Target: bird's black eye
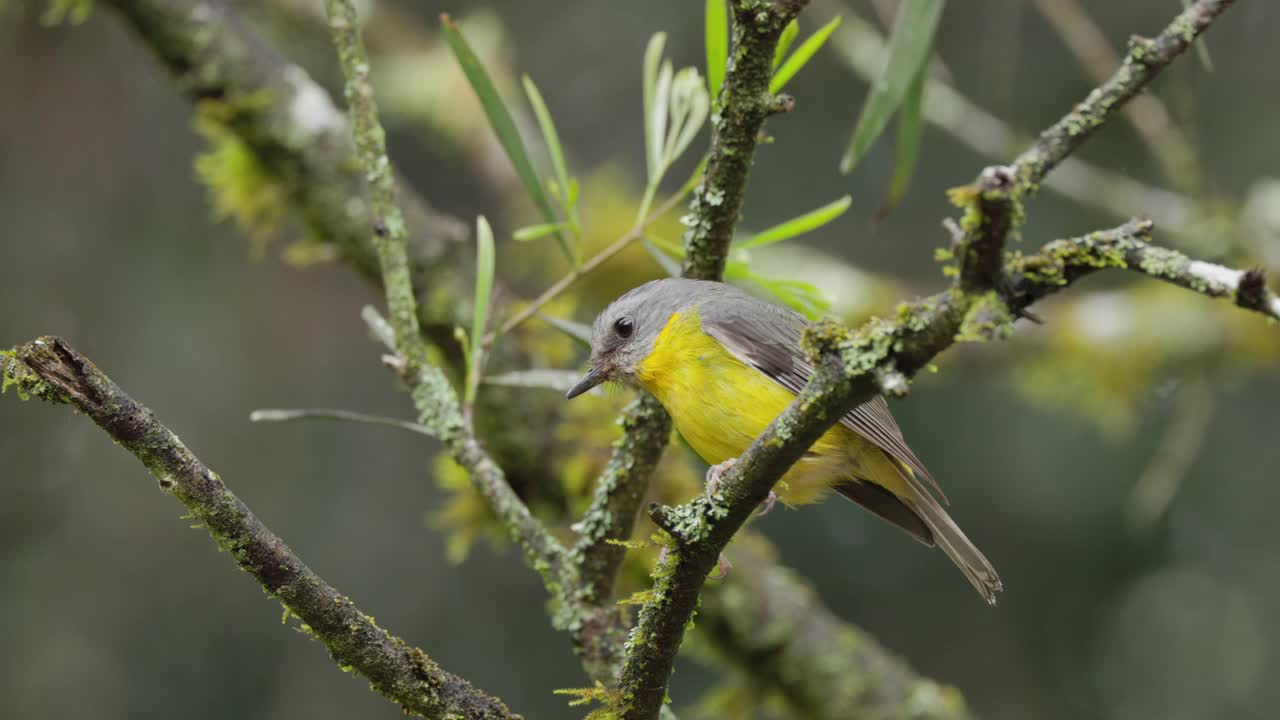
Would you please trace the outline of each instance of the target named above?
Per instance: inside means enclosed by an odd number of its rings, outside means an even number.
[[[616,333],[621,337],[625,339],[630,337],[634,330],[634,323],[631,317],[627,316],[619,317],[615,322],[613,326]]]

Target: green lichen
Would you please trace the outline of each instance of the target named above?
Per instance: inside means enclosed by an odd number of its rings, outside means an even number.
[[[992,291],[975,298],[966,313],[956,337],[957,341],[986,341],[1007,339],[1013,332],[1013,317],[1004,301],[996,292]]]
[[[1189,258],[1181,253],[1172,250],[1151,246],[1147,246],[1142,253],[1138,266],[1144,273],[1157,277],[1168,279],[1175,279],[1181,276],[1185,271],[1190,262]]]

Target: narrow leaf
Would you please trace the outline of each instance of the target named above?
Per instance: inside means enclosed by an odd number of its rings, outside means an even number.
[[[573,339],[578,341],[586,347],[590,347],[591,341],[591,328],[584,324],[565,319],[539,313],[538,317],[556,329]]]
[[[831,300],[818,287],[806,282],[781,279],[770,279],[753,273],[746,279],[765,290],[788,306],[812,320],[816,319],[831,308]]]
[[[495,271],[495,251],[492,230],[486,218],[482,215],[477,218],[476,238],[477,242],[476,255],[476,273],[474,311],[472,327],[470,338],[471,349],[469,353],[470,361],[465,399],[465,404],[470,407],[474,402],[483,362],[480,345],[486,329]]]
[[[664,166],[669,167],[683,154],[702,127],[709,115],[710,101],[695,68],[689,67],[678,72],[672,86],[672,125],[664,151]],[[676,110],[677,100],[680,107]]]
[[[518,229],[513,232],[513,238],[518,241],[524,242],[542,238],[567,227],[567,223],[547,223],[527,226]]]
[[[654,88],[652,115],[649,125],[652,134],[651,141],[656,154],[650,168],[649,182],[656,184],[666,169],[665,160],[667,128],[671,96],[671,85],[675,74],[671,61],[664,61],[659,69]]]
[[[706,70],[709,92],[713,103],[718,96],[725,74],[727,64],[729,37],[727,11],[725,0],[705,0],[705,34]]]
[[[522,81],[525,91],[538,122],[556,175],[556,182],[564,194],[563,203],[572,227],[578,227],[577,212],[569,191],[571,183],[562,146],[552,118],[540,92],[531,77],[524,75]]]
[[[654,132],[654,108],[658,74],[666,37],[665,33],[659,32],[652,36],[646,48],[643,61],[642,76],[643,103],[645,142],[648,177],[652,178],[656,172],[661,158],[662,137]]]
[[[770,83],[769,89],[770,93],[777,93],[785,86],[788,81],[798,73],[821,48],[841,22],[841,17],[837,16],[830,21],[803,42],[775,73]]]
[[[927,62],[932,50],[933,40],[944,5],[943,0],[903,0],[896,16],[887,52],[888,58],[865,103],[847,149],[840,162],[840,171],[847,175],[862,158],[870,146],[883,131],[890,119],[902,103],[917,73]]]
[[[920,67],[904,101],[897,119],[896,156],[894,172],[883,204],[878,214],[882,217],[888,214],[905,194],[911,182],[924,129],[923,118],[923,108],[924,92],[927,82],[927,63]]]
[[[551,389],[563,393],[572,388],[581,377],[581,373],[567,370],[543,369],[531,369],[504,373],[483,378],[486,384],[517,387],[540,388]]]
[[[848,194],[828,204],[797,217],[761,231],[737,246],[738,249],[746,250],[783,241],[814,230],[836,219],[851,206],[851,198]]]
[[[682,273],[680,264],[674,260],[671,256],[664,252],[647,237],[642,242],[646,250],[659,266],[666,272],[669,277],[680,277]]]
[[[556,222],[557,218],[527,152],[510,112],[489,75],[455,23],[446,14],[441,16],[442,27],[447,41],[459,66],[480,101],[490,125],[533,201],[548,223]],[[563,233],[556,232],[557,239],[566,257],[573,263],[574,255]]]
[[[783,31],[776,46],[772,66],[775,71],[782,63],[786,56],[798,33],[799,27],[797,19],[793,19],[788,24]]]

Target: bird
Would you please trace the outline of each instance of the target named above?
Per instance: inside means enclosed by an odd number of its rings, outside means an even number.
[[[593,321],[588,371],[565,395],[571,399],[607,381],[645,389],[663,405],[685,442],[711,467],[708,480],[732,463],[794,399],[814,372],[799,345],[808,322],[802,315],[757,298],[728,284],[704,280],[668,278],[648,282],[627,292],[606,307]],[[878,395],[845,414],[782,477],[774,488],[777,498],[790,507],[819,502],[834,490],[928,546],[940,547],[987,602],[994,605],[1003,584],[993,566],[950,517],[934,495],[946,499],[931,474],[907,444],[883,397]]]

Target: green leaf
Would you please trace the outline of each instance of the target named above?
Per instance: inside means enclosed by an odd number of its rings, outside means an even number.
[[[527,226],[515,230],[513,234],[513,239],[523,242],[539,239],[560,230],[564,229],[569,225],[566,223],[547,223]]]
[[[492,230],[486,218],[482,215],[477,217],[476,238],[477,242],[476,255],[476,277],[473,321],[470,336],[469,364],[465,400],[467,406],[473,405],[483,363],[481,345],[487,324],[495,270],[495,251]]]
[[[746,279],[763,289],[789,307],[804,315],[811,320],[815,320],[831,308],[831,301],[822,290],[812,284],[800,281],[767,278],[750,272]]]
[[[841,22],[841,17],[837,16],[804,41],[788,59],[778,69],[771,80],[769,88],[769,93],[778,93],[792,77],[798,73],[821,48]]]
[[[445,38],[466,78],[480,101],[490,125],[509,158],[523,184],[546,221],[551,224],[558,220],[530,159],[527,150],[510,113],[487,72],[455,23],[445,14],[440,17]],[[567,259],[574,263],[574,254],[564,234],[557,231],[556,237]]]
[[[776,47],[772,65],[772,69],[776,71],[782,63],[795,39],[798,34],[799,28],[798,20],[793,18],[784,29],[780,37]]]
[[[851,196],[846,195],[841,198],[828,204],[797,217],[761,231],[743,242],[736,245],[737,249],[745,250],[783,241],[814,230],[836,219],[851,206]]]
[[[668,168],[683,154],[702,127],[709,115],[710,101],[696,68],[688,67],[676,73],[671,85],[670,117],[671,125],[663,151],[663,171]]]
[[[870,146],[883,131],[889,120],[902,104],[917,73],[927,62],[931,53],[934,38],[944,5],[943,0],[903,0],[896,16],[887,52],[888,57],[882,72],[873,85],[869,98],[864,105],[847,149],[840,162],[840,172],[847,174],[861,160]]]
[[[709,92],[713,103],[718,96],[723,82],[727,65],[729,37],[727,8],[724,0],[705,0],[705,37],[706,69]]]
[[[642,79],[645,142],[648,177],[652,178],[660,164],[663,138],[654,128],[655,116],[654,107],[656,100],[657,82],[666,36],[664,32],[654,33],[647,45],[643,60]],[[665,121],[665,108],[661,114]]]
[[[665,271],[669,277],[680,277],[682,273],[681,267],[679,263],[674,261],[671,256],[663,251],[647,237],[642,242],[645,249],[658,264]]]
[[[540,92],[530,76],[524,74],[522,81],[525,91],[538,122],[557,178],[556,182],[565,194],[563,201],[564,208],[570,219],[570,227],[577,229],[579,224],[573,194],[567,191],[572,185],[561,143],[553,121]]]
[[[563,393],[572,388],[581,377],[581,373],[567,370],[543,369],[528,369],[530,370],[514,371],[486,377],[483,381],[487,384],[516,387],[541,388],[551,389]]]
[[[879,212],[881,216],[887,215],[904,195],[910,184],[913,174],[924,129],[923,118],[924,91],[927,84],[927,64],[920,67],[904,101],[897,120],[896,155],[894,172],[883,204]]]
[[[649,182],[656,184],[666,169],[665,157],[668,119],[671,97],[671,86],[674,76],[673,64],[669,61],[663,61],[659,70],[653,92],[652,117],[647,125],[652,133],[651,142],[656,154],[650,167]]]
[[[537,316],[556,329],[573,339],[578,341],[586,347],[590,347],[592,331],[590,327],[584,324],[540,313]]]

